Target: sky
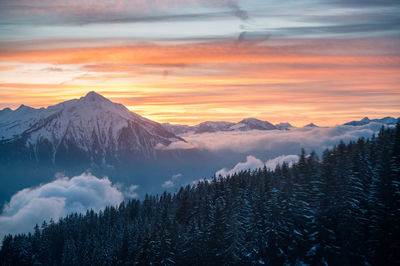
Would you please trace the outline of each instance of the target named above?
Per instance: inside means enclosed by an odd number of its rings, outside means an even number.
[[[37,107],[52,105],[62,101],[80,97],[93,90],[116,102],[122,103],[132,111],[156,121],[193,125],[206,120],[223,120],[236,122],[246,117],[254,117],[275,123],[287,121],[298,127],[312,122],[322,126],[329,126],[366,117],[400,116],[400,2],[391,0],[308,1],[214,0],[89,0],[85,1],[71,0],[0,0],[0,109],[7,107],[16,108],[21,104]]]

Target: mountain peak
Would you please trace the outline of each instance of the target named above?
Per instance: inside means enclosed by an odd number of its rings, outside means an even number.
[[[22,104],[15,110],[18,111],[23,111],[32,110],[35,109],[29,106],[27,106],[23,104]]]
[[[276,127],[267,121],[263,121],[256,118],[249,117],[251,118],[246,118],[240,121],[238,124],[234,125],[232,129],[235,129],[240,128],[240,130],[247,130],[251,129],[264,130],[269,130],[276,129]]]
[[[252,123],[261,122],[265,122],[256,118],[250,117],[248,118],[246,118],[240,121],[239,123]]]
[[[313,123],[311,123],[304,126],[305,127],[309,128],[318,127],[318,126]]]
[[[5,108],[1,110],[0,111],[1,112],[8,112],[13,111],[8,107]]]
[[[277,124],[275,124],[275,127],[280,130],[290,130],[288,129],[293,127],[290,123],[286,122],[281,122]]]
[[[92,102],[110,102],[110,100],[101,95],[94,91],[90,91],[83,97],[79,99],[82,100]]]
[[[7,114],[12,113],[12,110],[9,108],[7,107],[1,110],[0,111],[0,116],[3,115]]]

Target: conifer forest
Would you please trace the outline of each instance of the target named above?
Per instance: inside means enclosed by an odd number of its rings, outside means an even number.
[[[0,254],[0,265],[400,265],[400,123],[395,127],[382,128],[378,134],[368,139],[362,138],[346,144],[342,142],[319,156],[313,152],[307,153],[302,149],[299,161],[292,165],[282,164],[272,171],[265,167],[254,171],[243,171],[225,178],[220,176],[181,188],[177,193],[164,193],[160,195],[147,195],[142,199],[123,202],[118,206],[110,206],[99,212],[89,211],[84,214],[72,214],[57,221],[48,221],[38,225],[28,234],[8,235],[3,238]]]

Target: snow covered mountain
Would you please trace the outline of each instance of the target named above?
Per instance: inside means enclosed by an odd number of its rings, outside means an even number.
[[[89,92],[85,97],[64,102],[45,108],[36,109],[22,105],[14,111],[7,108],[0,112],[0,154],[6,152],[4,147],[15,150],[20,150],[37,160],[50,159],[53,163],[59,159],[82,158],[95,163],[106,164],[112,161],[135,157],[150,158],[156,153],[154,146],[159,143],[167,145],[176,140],[182,140],[157,123],[142,117],[130,111],[121,104],[114,103],[95,92]]]
[[[278,128],[276,129],[283,130],[291,130],[289,129],[294,127],[289,123],[287,122],[282,122],[280,123],[279,123],[275,125]]]
[[[267,121],[263,121],[255,118],[246,118],[237,123],[228,122],[224,121],[207,121],[194,126],[183,125],[164,123],[162,125],[166,130],[176,135],[181,135],[187,133],[192,133],[196,134],[205,133],[209,133],[221,131],[238,131],[261,130],[289,130],[294,128],[291,124],[287,122],[283,122],[273,125]],[[380,119],[370,119],[366,117],[359,121],[353,121],[343,124],[345,125],[358,126],[362,126],[372,122],[380,123],[385,124],[396,124],[399,120],[400,122],[400,118],[387,117]],[[304,126],[304,128],[315,128],[320,127],[313,123],[311,123]]]
[[[385,124],[396,124],[399,120],[400,122],[400,117],[396,119],[397,118],[389,117],[385,117],[381,119],[369,119],[368,117],[364,117],[362,120],[358,121],[353,121],[343,124],[345,125],[356,126],[360,126],[368,124],[372,122],[375,122]]]
[[[225,131],[230,130],[230,128],[234,125],[236,125],[234,123],[222,121],[205,121],[207,122],[203,122],[195,126],[195,130],[194,132],[198,134],[200,133],[211,132]]]
[[[206,121],[194,126],[181,125],[175,124],[163,123],[162,126],[167,130],[174,134],[178,135],[190,132],[196,134],[217,132],[220,131],[228,131],[231,127],[235,125],[235,123],[228,122],[224,121]]]
[[[292,126],[288,123],[282,123],[286,124],[280,128],[277,127],[267,121],[263,121],[255,118],[246,118],[237,123],[228,122],[224,121],[206,121],[194,126],[181,125],[173,124],[166,123],[162,124],[164,128],[174,134],[179,135],[187,133],[192,133],[196,134],[217,132],[222,131],[238,131],[261,130],[269,130],[280,129],[285,130]]]
[[[229,128],[232,130],[248,131],[249,130],[270,130],[277,129],[277,127],[267,121],[263,121],[255,118],[248,118],[244,119],[235,125]]]
[[[320,126],[315,125],[317,124],[311,123],[306,125],[305,124],[304,128],[315,128]]]

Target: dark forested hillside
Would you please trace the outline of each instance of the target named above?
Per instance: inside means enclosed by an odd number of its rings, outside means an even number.
[[[253,265],[257,264],[278,265],[286,264],[335,265],[400,265],[400,124],[395,128],[381,130],[378,136],[346,144],[342,143],[324,153],[320,159],[314,153],[308,154],[302,151],[299,162],[290,167],[284,164],[272,171],[265,168],[250,172],[242,172],[227,178],[217,178],[182,188],[175,194],[164,193],[158,196],[148,196],[142,201],[135,200],[124,203],[117,207],[109,207],[99,213],[89,211],[84,215],[74,214],[55,222],[44,223],[36,227],[31,235],[5,236],[0,254],[1,265],[130,265],[134,264],[145,265]]]

